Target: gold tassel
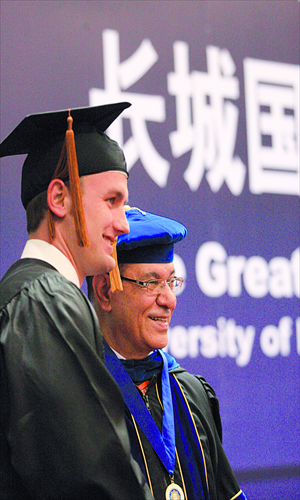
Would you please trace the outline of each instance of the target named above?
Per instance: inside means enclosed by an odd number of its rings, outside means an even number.
[[[65,145],[66,143],[66,155],[68,166],[69,178],[71,195],[73,203],[75,220],[75,225],[78,245],[83,247],[89,245],[87,233],[80,186],[77,157],[76,153],[74,133],[72,129],[73,119],[70,114],[70,109],[67,121],[68,123],[68,129],[66,132]]]
[[[119,291],[123,291],[123,287],[118,265],[117,254],[117,241],[115,241],[113,245],[112,257],[114,258],[116,264],[113,270],[109,272],[110,278],[111,290],[112,292]]]
[[[119,269],[117,257],[117,238],[115,242],[113,245],[112,257],[113,257],[116,263],[116,264],[112,271],[111,270],[109,274],[110,276],[111,290],[112,292],[119,291],[123,291],[123,287]],[[124,210],[125,212],[136,207],[132,207],[128,205],[124,205]]]
[[[48,225],[48,229],[50,241],[50,243],[52,243],[55,237],[55,232],[54,217],[53,213],[50,209],[49,206],[47,212]]]
[[[71,196],[73,204],[75,221],[75,227],[78,245],[83,247],[89,245],[83,208],[82,197],[81,193],[79,176],[74,134],[72,127],[73,121],[69,110],[69,115],[67,119],[68,127],[66,133],[61,155],[54,173],[52,179],[59,178],[63,180],[69,175],[69,183]],[[54,215],[49,208],[48,211],[48,224],[50,240],[51,244],[55,236]]]

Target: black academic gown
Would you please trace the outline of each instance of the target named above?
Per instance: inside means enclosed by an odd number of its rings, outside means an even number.
[[[246,496],[240,489],[222,445],[222,429],[218,399],[213,389],[202,377],[192,375],[182,368],[178,367],[169,371],[171,379],[175,376],[186,397],[203,450],[208,483],[208,494],[210,500],[245,500]],[[127,422],[131,443],[133,455],[140,465],[151,487],[155,500],[165,500],[165,491],[170,482],[170,476],[138,425],[134,425],[130,411],[127,408]],[[154,419],[161,431],[162,425],[162,414],[161,375],[153,375],[146,394],[143,398]],[[184,489],[184,484],[188,479],[189,472],[182,472],[184,461],[188,464],[190,459],[178,450],[175,467],[174,480]],[[187,500],[191,497],[187,495]]]
[[[124,417],[124,402],[117,385],[103,364],[102,339],[99,331],[97,318],[84,294],[50,265],[42,261],[34,259],[23,259],[13,264],[0,283],[0,317],[1,335],[0,339],[1,399],[0,422],[1,429],[0,470],[0,500],[52,499],[69,500],[139,500],[152,498],[141,473],[131,458],[129,440]]]

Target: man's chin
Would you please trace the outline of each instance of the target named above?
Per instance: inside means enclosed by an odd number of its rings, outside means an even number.
[[[156,334],[155,342],[153,344],[155,345],[154,349],[161,349],[165,348],[168,342],[168,338],[167,333],[164,334],[160,333],[158,334]]]
[[[103,265],[105,266],[106,270],[104,271],[101,272],[103,273],[107,273],[111,271],[116,267],[116,263],[114,258],[112,256],[106,255],[104,259],[103,260]]]
[[[115,267],[116,263],[113,257],[109,255],[106,254],[99,257],[97,264],[97,271],[93,273],[95,275],[106,274],[110,272]]]

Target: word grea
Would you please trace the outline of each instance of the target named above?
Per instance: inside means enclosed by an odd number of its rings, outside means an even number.
[[[228,256],[223,246],[219,243],[210,241],[203,244],[199,249],[196,256],[195,267],[196,276],[199,287],[204,294],[211,297],[219,297],[226,293],[230,296],[237,297],[241,295],[243,286],[248,294],[255,298],[265,297],[268,293],[275,298],[290,298],[294,296],[300,297],[300,277],[299,267],[300,257],[300,248],[298,247],[292,254],[290,260],[283,257],[274,257],[268,263],[262,256],[253,256],[247,259],[244,255],[234,256]]]

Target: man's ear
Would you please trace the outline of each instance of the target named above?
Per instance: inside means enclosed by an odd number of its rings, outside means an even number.
[[[66,215],[67,211],[67,205],[66,200],[70,198],[69,192],[63,181],[60,179],[53,179],[50,183],[48,187],[47,194],[47,202],[51,212],[60,218],[62,218]]]
[[[110,279],[109,274],[103,274],[94,276],[93,281],[93,287],[95,298],[102,309],[108,313],[111,309],[111,300],[110,302],[111,292]]]

